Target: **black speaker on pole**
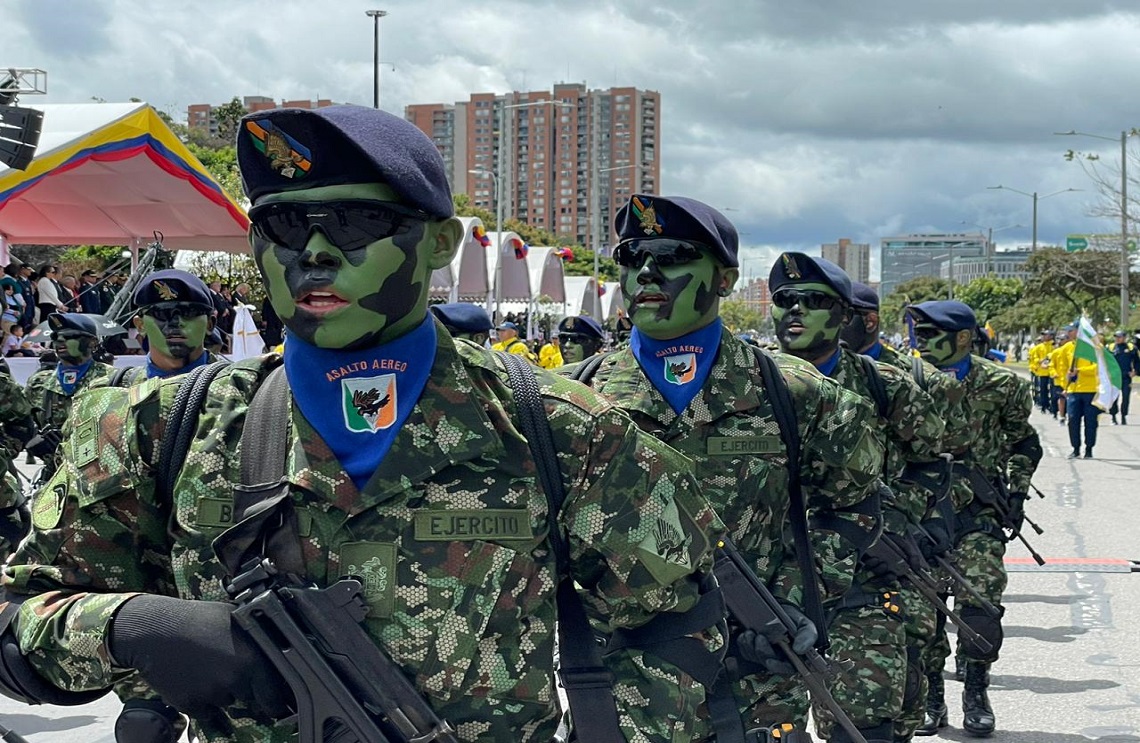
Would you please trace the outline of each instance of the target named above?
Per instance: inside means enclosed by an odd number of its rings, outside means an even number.
[[[0,104],[0,163],[19,170],[24,170],[30,165],[39,142],[44,116],[43,112],[35,109]]]

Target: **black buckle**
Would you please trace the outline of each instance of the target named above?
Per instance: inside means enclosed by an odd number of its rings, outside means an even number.
[[[578,689],[613,688],[613,674],[607,669],[603,667],[581,667],[583,668],[560,669],[559,674],[563,687],[568,690]]]

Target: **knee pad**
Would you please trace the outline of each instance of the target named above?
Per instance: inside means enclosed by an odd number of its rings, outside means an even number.
[[[21,651],[13,632],[9,629],[0,636],[0,694],[30,705],[43,704],[70,706],[87,704],[105,695],[111,689],[79,692],[68,691],[60,689],[41,677],[31,665]]]
[[[909,645],[906,650],[907,659],[906,674],[906,681],[904,689],[904,709],[909,709],[918,703],[923,679],[921,656],[920,649]]]
[[[115,740],[119,743],[176,743],[180,735],[177,725],[179,714],[175,709],[158,700],[144,699],[131,699],[126,702],[115,724]]]
[[[962,608],[960,614],[963,621],[989,643],[991,647],[988,652],[984,652],[975,645],[964,638],[959,637],[959,645],[965,658],[976,661],[992,662],[997,660],[1004,636],[1000,617],[995,618],[987,614],[982,608],[967,605]]]

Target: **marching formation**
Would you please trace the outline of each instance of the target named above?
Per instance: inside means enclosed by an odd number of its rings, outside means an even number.
[[[913,355],[882,344],[877,294],[827,260],[789,251],[777,258],[769,279],[778,347],[765,349],[732,335],[720,320],[721,303],[740,279],[738,232],[720,211],[691,198],[635,194],[614,218],[627,337],[607,351],[604,330],[590,317],[565,317],[554,341],[533,354],[509,321],[497,325],[477,306],[428,304],[429,276],[451,262],[462,236],[438,149],[414,125],[377,109],[336,107],[260,111],[241,120],[237,153],[250,208],[250,244],[273,310],[287,328],[283,351],[227,365],[204,349],[213,321],[209,290],[189,273],[161,270],[139,283],[131,298],[150,349],[147,366],[125,376],[93,360],[97,332],[78,314],[51,315],[56,365],[37,373],[26,393],[0,372],[0,465],[26,450],[46,463],[30,504],[11,473],[3,480],[0,536],[11,553],[0,577],[0,693],[28,703],[83,704],[113,690],[125,704],[115,732],[122,743],[174,742],[187,729],[201,743],[377,741],[787,742],[904,743],[949,725],[943,670],[952,655],[961,671],[965,734],[988,737],[999,725],[986,691],[1001,649],[1006,544],[1023,536],[1030,479],[1043,452],[1028,418],[1034,404],[1068,420],[1075,450],[1093,456],[1096,418],[1082,388],[1053,391],[1082,382],[1088,361],[1052,349],[1052,333],[1029,353],[1036,386],[986,357],[972,308],[953,300],[908,306]]]

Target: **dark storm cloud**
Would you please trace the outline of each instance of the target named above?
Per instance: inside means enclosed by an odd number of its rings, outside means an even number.
[[[19,0],[15,5],[15,18],[23,23],[44,57],[83,57],[100,54],[112,48],[114,41],[107,36],[107,29],[111,18],[110,5],[100,2],[73,2],[69,0]],[[31,64],[34,60],[25,57],[19,64]],[[9,18],[4,25],[11,23]],[[14,60],[5,63],[13,64]]]

